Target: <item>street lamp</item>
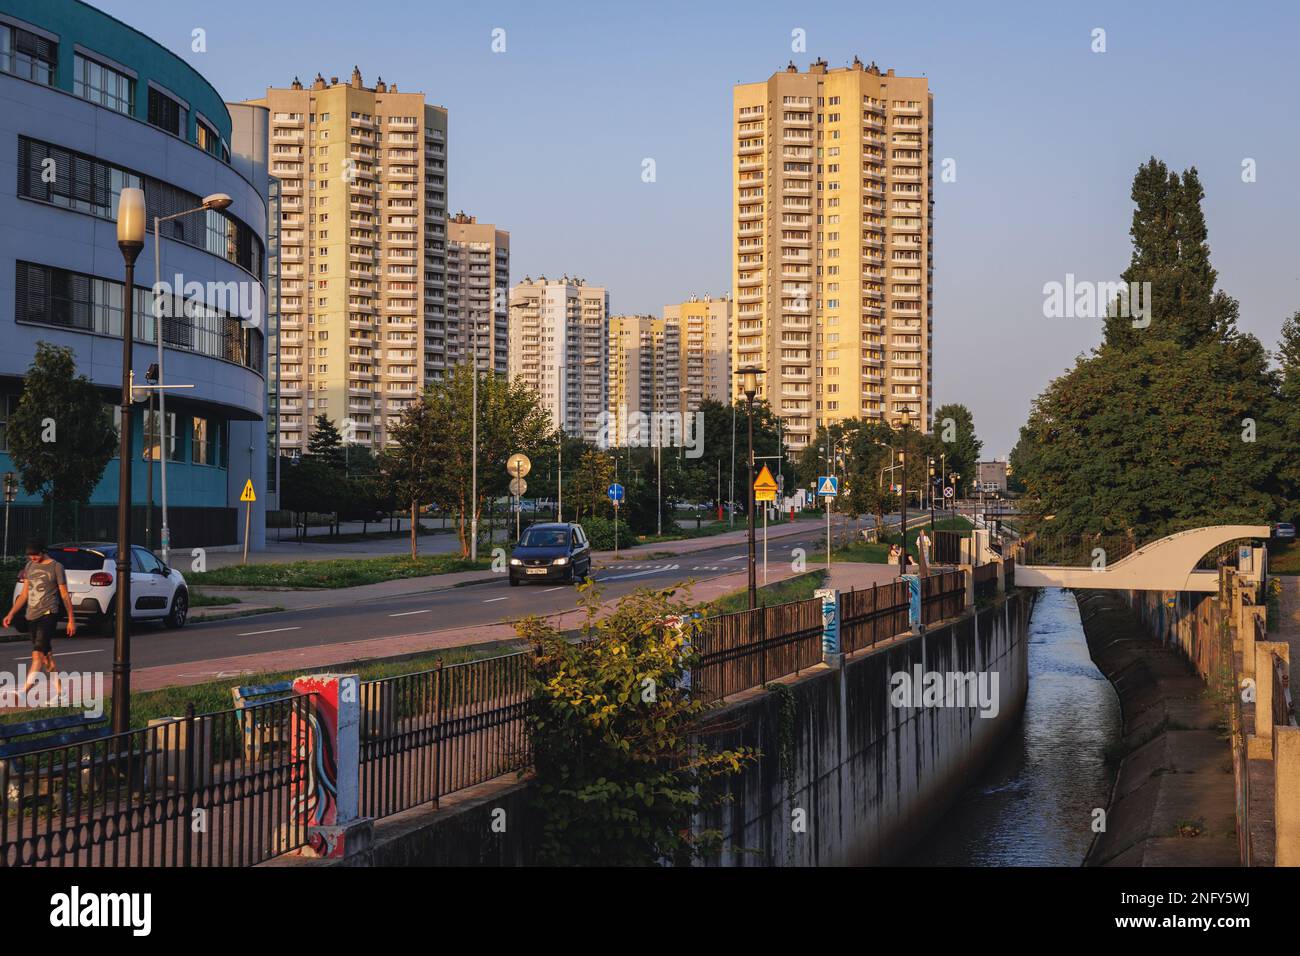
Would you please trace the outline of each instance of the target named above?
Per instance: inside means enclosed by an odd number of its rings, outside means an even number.
[[[747,520],[748,536],[748,606],[752,611],[756,606],[756,567],[754,511],[755,507],[754,490],[753,401],[758,389],[758,377],[765,370],[752,366],[747,366],[736,371],[741,378],[742,391],[747,401],[748,445]]]
[[[160,386],[163,381],[164,343],[162,328],[163,311],[161,307],[161,260],[160,229],[161,223],[181,218],[199,212],[224,210],[232,204],[231,196],[223,193],[216,193],[206,196],[199,207],[161,217],[153,216],[154,263],[155,267],[154,306],[157,359],[157,381]],[[160,540],[163,562],[167,564],[170,541],[168,518],[167,469],[168,451],[163,444],[161,423],[166,421],[165,400],[165,389],[160,389],[158,395],[160,425],[159,429],[161,516]],[[143,225],[145,213],[142,205],[141,212],[140,238],[143,242]],[[121,214],[119,210],[119,245],[121,245]],[[179,295],[181,290],[173,290],[174,296]],[[150,463],[150,476],[153,471]]]
[[[129,684],[130,662],[129,632],[131,601],[130,511],[131,507],[131,422],[135,263],[144,245],[146,211],[144,190],[128,187],[121,190],[117,220],[117,241],[124,260],[125,282],[123,301],[122,354],[119,442],[119,495],[117,519],[116,590],[116,610],[112,702],[112,729],[114,734],[126,733],[129,728]]]
[[[900,524],[902,545],[899,558],[901,575],[905,575],[907,571],[907,544],[906,539],[907,523],[907,432],[910,425],[909,410],[905,407],[896,421],[901,434],[902,444],[901,460],[902,466],[900,517]]]

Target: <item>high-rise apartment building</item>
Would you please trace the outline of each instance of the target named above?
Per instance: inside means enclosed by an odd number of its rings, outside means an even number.
[[[697,410],[703,401],[710,400],[725,404],[730,403],[732,305],[727,295],[720,298],[691,296],[687,301],[665,306],[663,312],[665,324],[676,329],[681,381],[675,396],[668,401],[684,413]]]
[[[651,440],[647,417],[656,412],[679,412],[678,398],[681,389],[680,340],[678,324],[650,315],[622,315],[612,317],[609,322],[608,385],[609,444],[620,447],[630,444],[642,444]]]
[[[537,391],[555,426],[595,443],[603,434],[607,404],[607,360],[609,313],[609,294],[605,288],[590,286],[578,278],[547,279],[543,276],[534,281],[528,277],[510,290],[508,364],[510,379],[522,379]]]
[[[380,80],[368,88],[355,68],[348,83],[318,76],[308,88],[295,79],[289,88],[269,88],[264,98],[253,102],[270,110],[269,159],[280,190],[279,278],[280,307],[279,390],[280,444],[283,454],[298,454],[306,448],[314,416],[325,414],[343,431],[346,440],[382,447],[395,420],[428,381],[442,378],[448,366],[446,299],[447,110],[426,104],[422,93],[404,93]]]
[[[508,374],[509,233],[489,224],[478,223],[476,218],[461,212],[448,219],[446,317],[447,365],[456,365],[468,360],[472,341],[477,343],[477,368]]]
[[[734,90],[734,294],[733,369],[752,364],[765,368],[759,391],[783,419],[787,444],[798,449],[810,443],[818,426],[853,417],[893,422],[907,409],[913,425],[928,429],[931,412],[931,353],[932,99],[926,78],[900,77],[854,59],[852,66],[832,69],[821,59],[801,73],[793,64],[764,82],[738,85]]]

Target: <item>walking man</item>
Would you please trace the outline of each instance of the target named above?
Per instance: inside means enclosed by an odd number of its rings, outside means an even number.
[[[28,542],[26,550],[28,562],[24,570],[22,587],[10,611],[3,619],[3,625],[8,628],[16,614],[26,605],[28,622],[32,641],[32,663],[23,691],[25,696],[42,670],[48,671],[54,700],[61,694],[52,647],[52,642],[60,610],[67,608],[67,633],[70,638],[76,634],[76,625],[63,566],[49,557],[42,542],[34,538]]]

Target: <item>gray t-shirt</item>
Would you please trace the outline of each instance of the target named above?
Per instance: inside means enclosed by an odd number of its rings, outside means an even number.
[[[51,559],[43,563],[29,561],[25,569],[25,576],[28,587],[28,595],[26,617],[30,620],[61,611],[60,586],[66,586],[66,575],[62,564]]]

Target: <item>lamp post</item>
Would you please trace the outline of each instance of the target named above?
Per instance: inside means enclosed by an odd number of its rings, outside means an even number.
[[[907,433],[910,423],[910,414],[905,407],[897,420],[901,436],[902,451],[901,456],[902,469],[900,515],[900,523],[902,546],[900,553],[900,574],[905,575],[907,571],[907,549],[906,545],[907,519]]]
[[[131,506],[131,427],[134,302],[134,265],[144,245],[146,212],[144,191],[137,188],[124,188],[120,195],[117,223],[117,241],[124,260],[125,282],[123,301],[122,356],[119,439],[119,494],[117,520],[116,587],[116,609],[112,701],[112,730],[115,735],[129,730],[129,693],[130,659],[129,633],[131,598],[130,510]]]
[[[742,387],[747,403],[748,453],[747,513],[748,547],[748,606],[752,611],[756,606],[756,567],[754,511],[755,507],[754,491],[753,402],[758,386],[758,375],[762,374],[764,370],[751,366],[738,369],[736,374],[741,377]]]
[[[231,196],[223,193],[207,195],[199,207],[162,217],[153,217],[154,258],[155,274],[154,297],[155,333],[157,356],[157,381],[160,386],[163,382],[164,344],[162,328],[163,323],[160,239],[160,227],[163,222],[174,220],[199,212],[224,210],[232,204]],[[162,436],[164,429],[159,427],[161,519],[160,542],[163,562],[167,563],[170,544],[168,517],[167,470],[168,449],[164,446]],[[166,421],[165,400],[165,389],[160,389],[158,395],[160,423]],[[140,237],[143,242],[143,221],[146,214],[142,205]],[[173,299],[181,294],[181,290],[173,290]],[[119,246],[121,242],[120,232],[121,216],[119,211]],[[150,463],[150,477],[152,474],[152,463]]]
[[[477,386],[478,378],[477,344],[478,334],[478,314],[471,314],[471,358],[472,396],[471,503],[471,531],[470,554],[471,561],[477,561],[478,539],[477,459],[478,390]]]

